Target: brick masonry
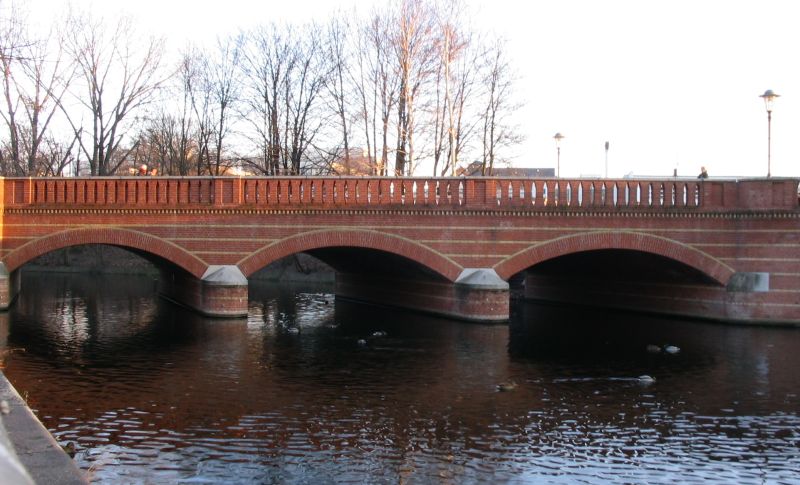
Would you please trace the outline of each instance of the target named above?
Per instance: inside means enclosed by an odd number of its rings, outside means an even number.
[[[496,320],[508,316],[507,293],[466,294],[452,285],[465,268],[493,268],[503,280],[530,269],[528,296],[564,300],[564,282],[534,274],[539,264],[579,253],[612,249],[657,255],[703,276],[694,282],[647,287],[635,284],[619,291],[619,303],[639,301],[634,306],[736,321],[800,323],[800,212],[797,179],[695,180],[586,180],[463,178],[425,179],[367,178],[208,178],[113,177],[71,179],[2,179],[0,183],[2,235],[0,257],[9,279],[25,263],[52,250],[73,245],[103,243],[145,251],[180,278],[170,293],[206,313],[240,312],[246,288],[212,289],[197,283],[210,265],[236,265],[246,277],[286,255],[326,248],[352,248],[348,253],[329,252],[333,268],[342,268],[339,291],[344,295],[474,319]],[[768,273],[769,291],[728,291],[728,283],[736,273]],[[351,271],[365,253],[398,256],[407,264],[381,267],[382,274],[369,275],[370,268]],[[603,275],[589,275],[579,285],[585,303],[608,303]],[[0,305],[9,301],[8,283],[0,280]]]
[[[235,284],[227,285],[211,284],[177,268],[167,266],[161,268],[161,276],[159,281],[161,294],[169,299],[192,308],[201,313],[208,316],[225,318],[246,316],[248,309],[248,285]]]
[[[341,297],[368,303],[387,306],[396,306],[419,311],[463,320],[485,322],[501,322],[508,320],[509,310],[509,296],[508,291],[478,289],[470,288],[444,281],[429,281],[400,279],[375,275],[357,275],[338,273],[336,279],[336,292],[337,298]]]

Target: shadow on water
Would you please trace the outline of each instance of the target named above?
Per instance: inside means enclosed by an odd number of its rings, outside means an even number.
[[[792,389],[792,372],[800,363],[800,354],[792,350],[800,347],[800,329],[727,325],[625,312],[618,312],[566,306],[523,303],[515,307],[510,326],[509,353],[514,363],[535,366],[565,381],[584,381],[635,377],[648,374],[657,380],[657,391],[673,390],[681,393],[690,393],[699,398],[688,400],[701,409],[717,410],[730,404],[751,410],[782,410],[795,413],[797,404]],[[773,397],[790,395],[784,403]]]
[[[58,440],[78,443],[77,461],[98,482],[172,483],[182,481],[258,483],[576,483],[671,483],[673,478],[721,483],[787,481],[800,466],[797,379],[800,331],[750,327],[737,327],[516,303],[510,326],[478,325],[335,300],[328,287],[251,284],[249,318],[233,320],[209,319],[157,299],[152,281],[118,276],[105,279],[72,275],[26,278],[19,302],[0,323],[6,373]],[[678,346],[679,353],[648,352],[648,344]],[[654,384],[637,381],[642,373],[655,377]],[[514,383],[509,392],[499,392],[499,383]]]
[[[658,371],[656,363],[664,360],[653,356],[666,356],[664,348],[669,346],[678,347],[681,358],[670,361],[670,369],[675,370],[676,363],[684,368],[714,366],[715,353],[707,351],[714,342],[705,342],[702,336],[704,324],[694,321],[673,320],[640,314],[557,305],[521,303],[514,308],[510,326],[509,354],[516,359],[526,359],[569,369],[584,369],[604,373],[611,371],[639,374]],[[716,327],[712,338],[719,339],[721,327]]]

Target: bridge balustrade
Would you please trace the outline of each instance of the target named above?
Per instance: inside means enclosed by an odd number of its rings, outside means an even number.
[[[556,210],[615,209],[677,209],[739,207],[743,206],[766,207],[797,207],[796,180],[755,179],[747,191],[741,190],[741,180],[702,181],[673,179],[590,179],[472,178],[305,177],[92,177],[88,178],[6,178],[3,185],[5,206],[118,206],[177,207],[196,206],[299,207],[317,208],[336,207],[371,207],[400,206],[426,208],[460,207],[482,209],[502,209],[519,208]]]

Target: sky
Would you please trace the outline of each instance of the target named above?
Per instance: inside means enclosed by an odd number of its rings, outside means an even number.
[[[696,176],[704,165],[712,176],[765,176],[767,172],[767,113],[760,95],[769,88],[782,96],[775,103],[772,118],[772,176],[800,176],[800,62],[796,59],[800,38],[795,0],[465,0],[475,27],[504,35],[518,76],[517,93],[524,104],[516,118],[525,140],[511,162],[514,167],[556,167],[555,133],[562,133],[560,171],[562,177],[606,175],[605,141],[609,142],[607,175],[611,177],[631,175],[666,176]],[[123,8],[154,34],[165,36],[176,51],[188,41],[204,42],[260,22],[322,20],[338,8],[366,10],[383,0],[224,0],[152,0],[116,1],[72,0],[75,5],[108,14]],[[35,17],[43,19],[62,8],[62,0],[28,0]]]

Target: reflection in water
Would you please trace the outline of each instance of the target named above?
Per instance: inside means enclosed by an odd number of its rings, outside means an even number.
[[[800,330],[734,327],[532,305],[517,305],[511,326],[484,326],[338,302],[327,291],[253,283],[248,320],[206,319],[156,299],[153,282],[147,278],[34,275],[25,277],[23,293],[7,319],[0,319],[0,346],[5,339],[4,371],[60,442],[77,442],[77,461],[97,482],[115,482],[365,483],[670,483],[674,481],[730,483],[792,482],[800,466],[797,380],[792,373],[800,363]],[[647,352],[648,344],[679,346],[678,354]],[[501,381],[518,384],[511,392],[497,392]],[[657,380],[648,386],[635,378],[645,373]]]

